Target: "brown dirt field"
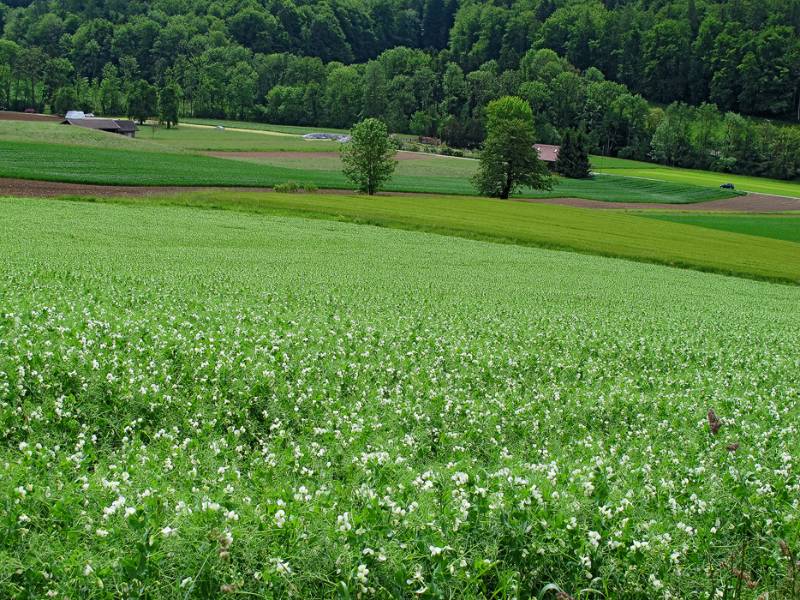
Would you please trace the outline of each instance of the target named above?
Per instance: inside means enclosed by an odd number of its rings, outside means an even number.
[[[276,151],[229,152],[225,151],[209,151],[202,153],[206,155],[220,158],[237,159],[258,159],[281,158],[337,158],[340,154],[335,151],[326,152],[322,151],[305,152],[301,151],[292,152]],[[396,154],[396,159],[400,161],[409,160],[425,160],[433,158],[434,155],[401,151]]]
[[[800,211],[800,199],[796,199],[760,194],[748,194],[744,196],[693,204],[635,203],[615,203],[573,198],[531,199],[514,199],[523,202],[563,205],[584,208],[605,209],[689,211],[714,212],[712,211],[761,213],[771,212]],[[225,188],[203,187],[141,186],[123,186],[97,185],[0,178],[0,196],[32,197],[85,196],[110,197],[123,196],[149,196],[166,195],[185,192],[217,190],[247,192],[271,192],[272,188]],[[317,193],[346,195],[353,194],[351,190],[321,190]],[[423,195],[397,192],[386,192],[380,195]]]
[[[55,115],[35,114],[11,111],[0,111],[0,120],[13,121],[24,121],[47,122],[61,122],[62,117]]]

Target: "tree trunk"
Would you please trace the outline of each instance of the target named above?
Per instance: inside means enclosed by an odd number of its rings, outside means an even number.
[[[506,176],[506,180],[501,191],[500,198],[503,199],[508,199],[510,194],[511,189],[513,184],[512,173],[512,169],[510,163]]]

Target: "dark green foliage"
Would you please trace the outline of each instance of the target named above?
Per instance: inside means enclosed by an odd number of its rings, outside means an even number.
[[[55,114],[65,115],[67,111],[75,109],[78,105],[78,99],[74,87],[66,86],[61,88],[55,93],[52,104],[52,109]]]
[[[553,183],[546,166],[538,157],[538,153],[534,147],[535,137],[530,106],[522,98],[507,96],[491,102],[487,107],[487,138],[481,153],[479,169],[473,179],[474,184],[482,195],[506,199],[518,189],[523,187],[551,190]]]
[[[158,93],[158,109],[159,121],[164,124],[169,128],[178,125],[178,118],[180,98],[180,88],[175,84],[168,84]]]
[[[134,85],[128,96],[127,114],[129,118],[138,120],[140,124],[157,113],[158,107],[158,93],[156,87],[143,80],[138,80]]]
[[[591,176],[591,167],[588,153],[586,136],[583,131],[570,129],[565,132],[556,163],[556,171],[565,177],[577,179],[584,179]]]
[[[344,175],[357,186],[357,190],[373,195],[391,178],[397,163],[394,157],[396,149],[390,142],[386,125],[382,122],[374,118],[368,118],[356,125],[351,131],[351,141],[342,146],[341,153]]]

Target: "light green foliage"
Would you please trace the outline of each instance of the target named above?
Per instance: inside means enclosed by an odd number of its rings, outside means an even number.
[[[298,183],[290,181],[274,185],[274,191],[280,193],[293,193],[298,191],[302,188]]]
[[[480,166],[473,179],[473,183],[482,195],[506,199],[517,190],[524,187],[547,190],[552,189],[553,183],[546,166],[539,158],[534,146],[536,140],[533,119],[530,105],[520,98],[507,96],[490,103],[487,108],[487,137],[480,156]]]
[[[357,124],[351,131],[351,139],[349,143],[341,145],[341,157],[344,175],[357,186],[357,190],[373,195],[390,180],[398,162],[395,159],[396,149],[390,141],[385,124],[376,118],[368,118]]]
[[[797,469],[800,454],[797,349],[800,343],[799,289],[602,258],[336,223],[142,205],[118,206],[77,202],[7,200],[0,202],[0,456],[1,598],[58,596],[91,600],[120,596],[162,599],[234,596],[266,598],[379,597],[532,597],[556,585],[574,597],[586,587],[605,598],[683,598],[737,588],[732,563],[758,581],[740,597],[791,598],[779,540],[796,552],[800,544]],[[713,436],[705,418],[711,408],[723,423]]]

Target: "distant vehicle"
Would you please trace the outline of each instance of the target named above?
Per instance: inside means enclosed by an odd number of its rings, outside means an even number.
[[[725,183],[719,186],[722,189],[727,189],[734,190],[735,188],[734,184],[730,183]]]

